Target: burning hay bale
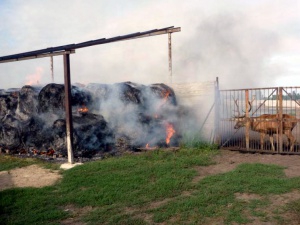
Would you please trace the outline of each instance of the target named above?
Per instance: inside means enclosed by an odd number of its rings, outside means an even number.
[[[38,99],[39,106],[39,110],[41,113],[48,112],[56,113],[56,112],[64,109],[64,85],[58,84],[48,84],[43,88],[39,94]]]
[[[143,104],[142,88],[144,88],[144,86],[135,84],[131,82],[122,82],[124,83],[120,83],[114,84],[114,88],[115,88],[118,94],[119,98],[122,102],[126,104],[130,104],[130,103],[139,105]]]
[[[59,120],[54,121],[50,131],[51,141],[51,145],[55,151],[56,151],[63,155],[66,155],[67,148],[66,147],[66,121],[63,119],[57,119]],[[75,145],[77,144],[77,140],[75,137],[73,141]],[[74,138],[74,135],[73,136]]]
[[[151,92],[159,98],[164,100],[164,102],[167,102],[172,105],[177,105],[177,103],[174,91],[173,90],[173,89],[166,85],[161,83],[162,84],[154,84],[150,85]]]
[[[89,113],[83,116],[74,116],[73,119],[74,128],[74,132],[78,139],[78,143],[75,149],[83,155],[89,155],[93,152],[104,152],[108,151],[112,149],[114,144],[114,135],[112,129],[108,125],[103,116]]]
[[[20,147],[21,143],[20,126],[21,126],[19,121],[13,116],[11,114],[7,114],[1,119],[0,128],[0,147],[3,147],[10,150],[13,149]]]
[[[38,149],[42,151],[47,151],[50,147],[50,136],[45,121],[41,118],[37,116],[35,116],[26,121],[22,123],[22,128],[20,133],[21,135],[22,140],[23,148],[31,148]]]
[[[17,106],[16,112],[15,110],[16,115],[20,120],[25,121],[33,117],[38,112],[37,107],[38,103],[37,100],[40,89],[41,88],[36,87],[32,87],[32,86],[27,85],[23,87],[22,87],[20,91],[19,90]]]
[[[174,91],[169,87],[163,84],[155,84],[148,86],[143,85],[130,82],[126,82],[103,86],[99,86],[98,91],[93,84],[94,90],[92,91],[104,94],[99,100],[98,112],[106,118],[115,132],[116,140],[122,140],[121,143],[130,142],[125,145],[134,147],[135,149],[150,143],[157,146],[164,146],[176,143],[170,142],[166,143],[166,130],[166,124],[171,124],[171,126],[175,123],[177,118],[176,99]]]
[[[12,93],[7,93],[3,91],[0,94],[0,118],[4,116],[10,112],[8,111],[15,111],[17,107],[18,101],[18,94]]]
[[[71,93],[71,102],[73,110],[73,148],[75,156],[90,156],[95,154],[121,150],[125,148],[134,149],[146,146],[158,146],[162,147],[178,145],[179,134],[176,127],[177,119],[177,104],[174,91],[168,86],[163,84],[143,85],[130,82],[112,84],[90,84],[85,87],[72,86]],[[25,150],[29,154],[46,153],[65,155],[67,151],[66,140],[66,125],[64,111],[64,85],[58,84],[49,84],[42,88],[26,86],[16,92],[7,93],[0,95],[0,147],[4,149]]]
[[[57,114],[61,113],[65,108],[65,98],[64,85],[60,84],[56,84],[52,83],[45,86],[40,92],[38,96],[38,100],[39,110],[41,113],[50,112]],[[71,98],[72,106],[78,106],[87,105],[89,104],[91,100],[91,96],[89,92],[75,86],[72,86],[71,91]]]

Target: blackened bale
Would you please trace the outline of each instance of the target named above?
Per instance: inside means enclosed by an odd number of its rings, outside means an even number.
[[[66,121],[63,119],[59,119],[55,121],[54,120],[53,126],[49,130],[49,134],[51,141],[51,148],[52,148],[58,153],[64,156],[68,155],[67,154],[66,135]],[[73,143],[76,147],[77,142],[75,141],[78,139],[74,138]]]
[[[121,83],[116,83],[112,86],[117,90],[120,100],[124,103],[133,103],[138,105],[143,104],[143,98],[141,90],[138,87],[137,89],[137,85],[131,82],[123,82]]]
[[[39,95],[38,97],[39,107],[39,111],[43,113],[50,112],[57,114],[61,113],[65,108],[65,96],[64,85],[60,84],[56,84],[52,83],[47,85],[41,90]],[[71,102],[72,106],[76,106],[80,107],[84,105],[88,105],[89,104],[91,100],[91,96],[89,92],[81,88],[76,86],[72,86],[71,91]]]
[[[36,149],[43,150],[47,150],[51,147],[50,146],[51,137],[49,136],[49,132],[46,126],[45,121],[38,117],[33,117],[28,120],[22,124],[22,143],[26,144],[25,145],[25,148],[32,147]]]
[[[0,95],[0,118],[4,116],[10,112],[14,113],[17,107],[18,101],[18,95],[14,94],[10,94],[4,93]]]
[[[16,119],[13,115],[9,114],[8,114],[1,119],[0,128],[0,146],[7,149],[16,149],[20,147],[21,147],[21,125],[20,121]]]
[[[162,83],[158,83],[160,84],[152,84],[149,86],[153,94],[157,97],[161,99],[165,100],[169,103],[175,106],[177,105],[176,97],[174,92],[172,88]]]
[[[114,143],[114,135],[112,129],[108,125],[103,116],[90,113],[80,116],[74,116],[73,119],[74,127],[74,131],[78,139],[77,151],[80,151],[84,153],[92,152],[96,153],[99,152],[103,152],[111,150]]]
[[[64,85],[51,83],[51,84],[46,85],[40,92],[38,97],[39,107],[39,111],[43,113],[48,112],[57,113],[58,110],[63,110],[64,108],[64,100],[65,96],[64,91]]]
[[[17,117],[21,120],[27,120],[31,118],[38,112],[37,107],[38,109],[38,102],[37,100],[40,89],[40,88],[27,85],[25,86],[23,86],[19,92],[18,99],[18,103],[17,107],[16,112]]]
[[[73,135],[74,146],[73,150],[75,156],[79,156],[92,155],[101,152],[110,151],[114,143],[113,133],[111,129],[109,128],[107,123],[101,115],[97,115],[88,113],[80,116],[76,115],[73,115],[74,134]],[[49,134],[52,138],[51,147],[60,154],[65,155],[67,154],[66,137],[66,123],[64,119],[59,119],[55,121]]]
[[[85,106],[89,105],[92,101],[92,97],[90,93],[86,90],[80,87],[74,86],[72,86],[71,89],[71,98],[72,106],[77,106],[82,107],[80,106]]]

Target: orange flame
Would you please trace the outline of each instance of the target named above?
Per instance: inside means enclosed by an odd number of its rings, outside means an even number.
[[[35,84],[39,85],[42,77],[43,72],[43,68],[42,67],[38,67],[35,69],[35,73],[27,75],[25,79],[26,79],[26,80],[25,84],[28,85],[37,85]]]
[[[169,97],[170,93],[169,89],[165,94],[163,98],[163,101],[159,107],[160,107],[166,103]]]
[[[54,156],[52,155],[56,152],[52,149],[49,149],[46,154],[49,156]]]
[[[165,94],[164,98],[165,102],[168,98],[170,94],[170,93],[169,89]]]
[[[169,97],[169,95],[172,93],[168,90],[163,97],[163,99],[157,107],[157,110],[161,108],[167,101]]]
[[[87,107],[85,106],[83,106],[77,110],[79,111],[77,112],[82,113],[87,113],[89,111]]]
[[[176,133],[176,132],[172,124],[170,123],[166,123],[166,144],[169,144],[170,142],[171,137]]]

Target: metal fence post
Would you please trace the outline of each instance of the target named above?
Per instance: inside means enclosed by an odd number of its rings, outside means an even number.
[[[249,109],[249,103],[248,105],[249,99],[249,90],[247,90],[249,89],[245,90],[245,109],[247,110],[245,110],[247,121],[245,128],[246,128],[245,131],[246,147],[247,150],[249,150],[250,136],[250,126]]]
[[[219,146],[221,142],[220,137],[220,103],[220,98],[219,83],[219,79],[217,76],[215,83],[215,98],[214,102],[215,110],[214,115],[215,113],[214,130],[215,138],[214,143],[218,145]]]
[[[279,87],[278,92],[279,90],[278,97],[278,122],[279,128],[278,132],[279,140],[279,146],[278,151],[281,152],[283,151],[283,88],[281,87]]]

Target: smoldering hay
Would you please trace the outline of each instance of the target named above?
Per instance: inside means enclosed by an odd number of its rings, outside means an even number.
[[[178,127],[180,116],[175,94],[172,88],[164,84],[143,85],[130,82],[106,84],[91,83],[84,87],[72,86],[71,91],[71,97],[73,124],[74,156],[91,156],[108,152],[112,153],[123,150],[135,150],[140,147],[151,146],[173,146],[178,145],[180,134]],[[2,150],[8,149],[14,152],[24,152],[30,154],[58,154],[66,156],[67,152],[66,143],[66,125],[64,108],[65,106],[64,85],[52,83],[42,87],[26,85],[19,89],[0,90],[0,146]]]

